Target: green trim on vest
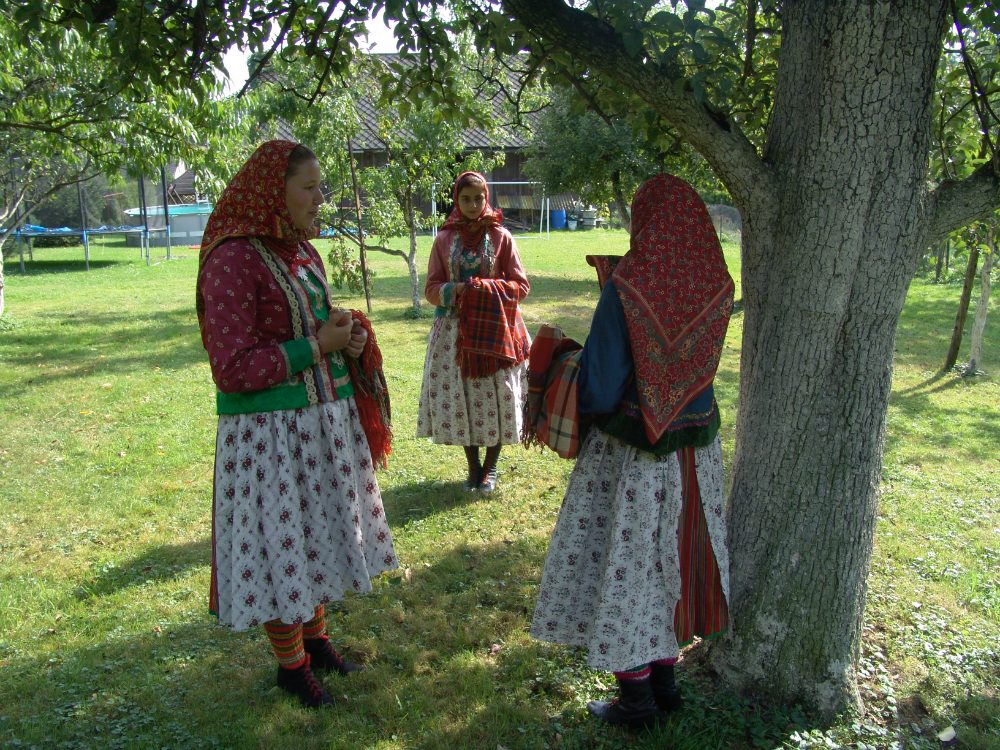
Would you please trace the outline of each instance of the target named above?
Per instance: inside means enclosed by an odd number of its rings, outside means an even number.
[[[721,417],[717,404],[712,417],[707,425],[687,427],[678,430],[665,432],[655,444],[651,444],[646,434],[644,423],[641,419],[628,416],[622,412],[615,413],[605,425],[598,427],[605,433],[641,450],[660,456],[669,454],[686,447],[706,447],[715,440],[721,425]]]

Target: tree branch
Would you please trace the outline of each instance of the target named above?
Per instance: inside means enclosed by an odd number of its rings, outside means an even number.
[[[975,221],[982,220],[1000,208],[1000,182],[994,172],[992,161],[983,165],[968,177],[961,180],[945,180],[929,196],[930,205],[928,213],[929,217],[928,229],[924,241],[920,246],[921,251],[929,245],[939,242],[955,231]]]
[[[652,62],[647,64],[641,56],[634,58],[627,53],[622,39],[609,24],[590,14],[570,7],[560,0],[503,0],[503,9],[518,20],[528,33],[558,46],[593,69],[621,83],[625,89],[634,92],[657,111],[686,140],[700,152],[722,181],[741,210],[753,211],[761,199],[768,201],[773,193],[771,173],[752,144],[726,114],[697,103],[691,90],[676,90],[668,73]]]

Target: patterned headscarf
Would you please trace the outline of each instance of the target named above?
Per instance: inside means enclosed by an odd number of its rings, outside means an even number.
[[[441,229],[457,229],[460,234],[464,248],[474,252],[478,247],[487,229],[496,226],[502,226],[503,216],[499,208],[495,209],[489,205],[489,191],[486,179],[482,174],[472,171],[462,172],[456,180],[453,189],[454,208]],[[468,219],[461,211],[459,207],[458,184],[466,175],[473,175],[481,180],[486,197],[486,203],[482,212],[476,219]]]
[[[300,243],[316,236],[316,229],[300,230],[295,228],[285,202],[285,183],[290,153],[299,144],[282,140],[272,140],[262,144],[230,180],[212,211],[203,234],[199,259],[199,277],[212,250],[228,239],[239,237],[258,237],[290,267],[309,261],[297,259]],[[196,306],[200,326],[204,327],[205,304],[199,290],[196,296]]]
[[[728,271],[718,238],[704,202],[691,186],[677,177],[662,173],[641,185],[633,201],[630,251],[616,266],[612,276],[624,308],[628,327],[645,430],[650,442],[655,443],[688,403],[713,383],[733,306],[734,283]]]

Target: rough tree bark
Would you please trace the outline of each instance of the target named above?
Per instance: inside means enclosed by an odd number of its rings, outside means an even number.
[[[989,242],[990,252],[985,255],[980,273],[981,293],[977,303],[971,334],[970,360],[965,370],[966,375],[974,375],[979,371],[982,360],[982,340],[987,318],[992,285],[991,275],[995,263],[997,251],[996,240],[996,226],[992,225],[990,233]]]
[[[624,199],[621,187],[621,178],[620,171],[614,170],[611,175],[612,193],[615,199],[623,229],[630,232],[630,217],[627,204]]]
[[[969,257],[958,309],[951,339],[945,362],[942,368],[942,372],[946,372],[952,369],[956,364],[963,336],[969,306],[978,266],[979,254],[979,247],[972,247],[969,252]]]
[[[611,26],[558,0],[504,0],[504,7],[534,35],[563,49],[643,99],[697,149],[728,188],[743,217],[742,261],[744,310],[740,389],[729,510],[732,592],[730,633],[713,648],[710,661],[730,686],[788,701],[801,700],[828,714],[859,703],[856,670],[874,531],[897,322],[921,251],[957,228],[988,214],[1000,200],[996,176],[986,167],[964,181],[945,183],[932,193],[927,188],[931,100],[947,19],[945,0],[790,0],[782,5],[782,41],[772,122],[763,154],[759,154],[725,114],[697,105],[692,95],[673,86],[666,72],[629,55]]]

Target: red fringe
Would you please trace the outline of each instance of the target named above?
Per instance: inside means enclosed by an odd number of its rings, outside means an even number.
[[[352,310],[353,318],[359,322],[368,334],[368,339],[361,357],[356,361],[350,357],[346,357],[355,393],[359,419],[366,434],[374,464],[385,469],[391,450],[392,435],[391,426],[391,407],[387,385],[382,368],[382,356],[370,320],[360,311]]]

